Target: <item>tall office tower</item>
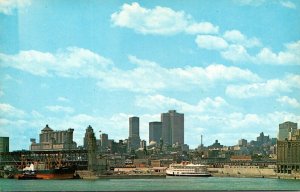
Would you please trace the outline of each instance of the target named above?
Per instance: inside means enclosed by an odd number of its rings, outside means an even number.
[[[238,141],[238,145],[241,146],[246,147],[247,145],[247,140],[245,139],[241,139]]]
[[[9,137],[0,137],[0,152],[9,152]]]
[[[161,114],[162,130],[162,136],[164,144],[169,145],[177,144],[182,145],[184,144],[184,114],[178,113],[177,114],[176,110],[169,110],[169,112],[167,113],[163,113]]]
[[[149,122],[149,144],[151,141],[155,141],[158,144],[160,140],[160,139],[162,136],[162,122]]]
[[[293,122],[288,121],[280,124],[279,123],[279,127],[278,140],[280,141],[284,141],[286,139],[290,139],[291,135],[293,135],[297,129],[297,123],[293,123]]]
[[[100,136],[101,143],[101,147],[102,149],[106,149],[108,146],[108,134],[102,133]]]
[[[128,137],[129,143],[129,147],[130,149],[134,149],[134,150],[139,148],[140,143],[139,128],[139,117],[130,117],[129,120],[129,139]]]

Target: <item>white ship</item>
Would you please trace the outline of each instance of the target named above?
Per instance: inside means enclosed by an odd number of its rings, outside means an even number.
[[[166,170],[166,175],[169,176],[182,176],[199,177],[210,177],[211,175],[207,170],[207,166],[200,164],[194,164],[182,163],[180,164],[171,164]]]

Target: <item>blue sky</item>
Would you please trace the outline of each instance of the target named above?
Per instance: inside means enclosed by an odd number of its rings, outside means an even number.
[[[204,145],[210,145],[217,139],[224,145],[235,145],[240,138],[255,140],[261,131],[276,138],[279,123],[286,121],[300,122],[300,2],[289,0],[232,0],[206,1],[202,0],[174,1],[83,1],[39,0],[5,0],[0,2],[0,136],[10,136],[11,150],[28,149],[30,138],[38,138],[41,129],[48,123],[54,130],[63,130],[71,127],[75,129],[74,139],[81,146],[86,127],[91,124],[99,138],[99,130],[109,134],[109,138],[117,140],[128,138],[128,117],[133,116],[140,116],[140,128],[141,138],[148,141],[148,122],[159,121],[161,113],[173,109],[185,114],[185,142],[195,149],[200,143],[200,134],[204,135]]]

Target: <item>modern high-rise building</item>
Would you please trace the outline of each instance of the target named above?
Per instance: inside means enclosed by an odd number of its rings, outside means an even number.
[[[169,145],[177,144],[182,145],[184,144],[184,114],[178,113],[177,114],[176,110],[169,110],[169,112],[167,113],[163,113],[161,114],[162,130],[162,136],[164,144]]]
[[[130,117],[129,120],[129,137],[139,136],[139,117]]]
[[[288,121],[280,124],[279,123],[279,128],[278,139],[279,141],[283,141],[290,138],[289,137],[294,134],[297,129],[297,123],[293,123],[293,122]]]
[[[40,135],[39,136],[39,144],[38,142],[37,144],[35,139],[31,139],[32,144],[31,142],[30,150],[34,151],[43,150],[62,150],[73,149],[77,148],[77,144],[73,140],[73,133],[74,129],[69,128],[68,130],[59,131],[55,131],[52,129],[47,125],[41,131]]]
[[[162,137],[162,122],[149,122],[149,144],[151,141],[155,141],[156,143],[160,143],[159,142]]]
[[[100,135],[101,147],[102,149],[106,149],[108,146],[108,134],[103,133]]]
[[[0,137],[0,152],[9,152],[9,137]]]
[[[241,146],[246,147],[247,145],[247,140],[245,139],[240,139],[238,142],[238,146]]]
[[[130,117],[129,120],[129,136],[128,140],[129,142],[129,146],[127,146],[131,149],[135,149],[134,150],[139,148],[140,144],[139,127],[139,117]]]

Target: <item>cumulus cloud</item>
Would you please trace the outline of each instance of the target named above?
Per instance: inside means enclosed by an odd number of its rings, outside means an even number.
[[[18,54],[14,55],[9,55],[0,53],[1,61],[2,61],[0,66],[13,68],[24,71],[39,76],[58,76],[66,78],[91,78],[97,80],[100,87],[110,89],[126,89],[131,91],[147,93],[165,89],[171,89],[175,88],[179,90],[186,90],[195,87],[205,89],[209,86],[213,85],[218,82],[248,81],[253,82],[257,81],[261,78],[247,69],[243,69],[236,67],[230,67],[220,64],[212,64],[206,67],[195,67],[187,66],[180,68],[165,68],[161,66],[156,62],[140,59],[134,56],[127,57],[131,63],[135,65],[134,69],[125,70],[114,66],[112,61],[99,55],[89,50],[74,47],[68,48],[64,51],[60,51],[55,54],[36,51],[22,51]],[[60,101],[64,100],[62,97]]]
[[[228,43],[222,38],[217,36],[207,35],[198,35],[195,41],[198,46],[198,47],[207,49],[212,50],[220,50],[224,49],[228,47]]]
[[[206,111],[206,112],[210,111],[214,111],[217,109],[223,108],[225,107],[229,107],[229,104],[221,97],[210,98],[208,97],[201,100],[196,104],[194,105],[172,98],[157,94],[155,95],[149,95],[139,96],[136,98],[135,105],[139,107],[145,108],[157,111],[166,111],[170,109],[176,109],[179,111],[186,113],[200,113]]]
[[[293,2],[289,1],[280,1],[280,4],[284,7],[292,9],[296,9],[297,8],[295,4]]]
[[[58,97],[57,100],[61,102],[70,102],[70,100],[68,98],[64,97]]]
[[[253,59],[254,63],[271,64],[283,65],[285,64],[296,65],[300,65],[300,40],[298,41],[285,44],[285,50],[277,53],[274,53],[271,49],[267,48],[263,48]]]
[[[283,96],[278,98],[277,97],[277,101],[280,103],[285,106],[286,105],[291,107],[298,108],[300,107],[300,104],[297,99],[288,97],[289,96]]]
[[[1,0],[0,3],[0,13],[7,15],[11,15],[13,14],[13,10],[15,9],[19,9],[24,8],[28,6],[30,6],[31,2],[31,0]]]
[[[250,55],[247,49],[249,48],[258,47],[262,46],[260,41],[256,38],[248,38],[240,32],[236,30],[231,30],[224,33],[223,37],[218,36],[206,35],[198,35],[195,40],[195,41],[199,48],[219,51],[221,55],[224,59],[229,60],[235,62],[245,62],[259,64],[282,65],[300,65],[300,40],[293,42],[288,43],[284,45],[284,50],[277,53],[273,52],[270,48],[264,47],[255,55]]]
[[[166,89],[186,90],[194,87],[204,89],[215,84],[215,83],[220,82],[249,81],[251,82],[260,80],[260,77],[246,69],[241,69],[237,67],[229,67],[218,64],[214,64],[210,65],[205,68],[199,67],[193,67],[187,66],[183,68],[164,68],[154,62],[146,60],[142,60],[135,57],[131,56],[130,61],[138,66],[131,70],[127,70],[115,69],[109,73],[106,74],[105,78],[99,81],[98,85],[105,88],[114,89],[125,89],[137,92],[141,92],[148,93]]]
[[[74,111],[74,109],[70,107],[61,106],[57,105],[52,105],[50,106],[46,106],[46,109],[52,112],[58,112],[73,113]]]
[[[226,94],[232,97],[241,98],[247,98],[260,96],[261,97],[273,96],[274,95],[279,94],[282,92],[291,92],[293,88],[300,89],[300,84],[297,82],[300,82],[300,76],[298,75],[289,75],[282,79],[273,79],[262,82],[248,84],[240,85],[231,85],[227,86],[226,90]]]
[[[229,31],[225,31],[224,35],[223,36],[224,39],[231,43],[241,45],[247,47],[253,47],[260,46],[261,44],[261,42],[256,38],[249,38],[240,32],[241,31],[235,30],[231,30]]]
[[[229,48],[221,52],[221,56],[226,59],[235,62],[247,61],[251,60],[251,56],[250,56],[245,48],[241,45],[238,45],[234,44],[227,47]]]
[[[7,103],[0,103],[0,116],[3,117],[14,117],[18,118],[23,117],[27,114],[24,111],[17,108]]]
[[[9,55],[0,53],[1,62],[0,66],[5,67],[10,67],[25,71],[30,73],[34,75],[43,76],[47,76],[56,75],[66,77],[97,77],[102,75],[106,68],[109,68],[112,63],[110,60],[103,57],[89,50],[81,48],[74,47],[70,47],[65,50],[61,50],[54,54],[46,52],[42,52],[34,50],[25,51],[21,51],[15,55]]]
[[[218,26],[214,26],[212,23],[206,22],[203,22],[199,23],[194,23],[186,27],[185,31],[190,34],[217,34],[219,32],[219,28]]]
[[[116,12],[111,15],[111,21],[114,26],[124,27],[132,29],[139,33],[145,34],[166,35],[170,35],[182,32],[185,32],[190,34],[201,33],[207,34],[212,33],[218,33],[218,27],[208,22],[202,22],[198,23],[194,21],[191,16],[187,14],[183,11],[175,11],[167,7],[162,7],[158,6],[152,9],[148,9],[140,6],[136,1],[131,4],[123,4],[120,11]]]

